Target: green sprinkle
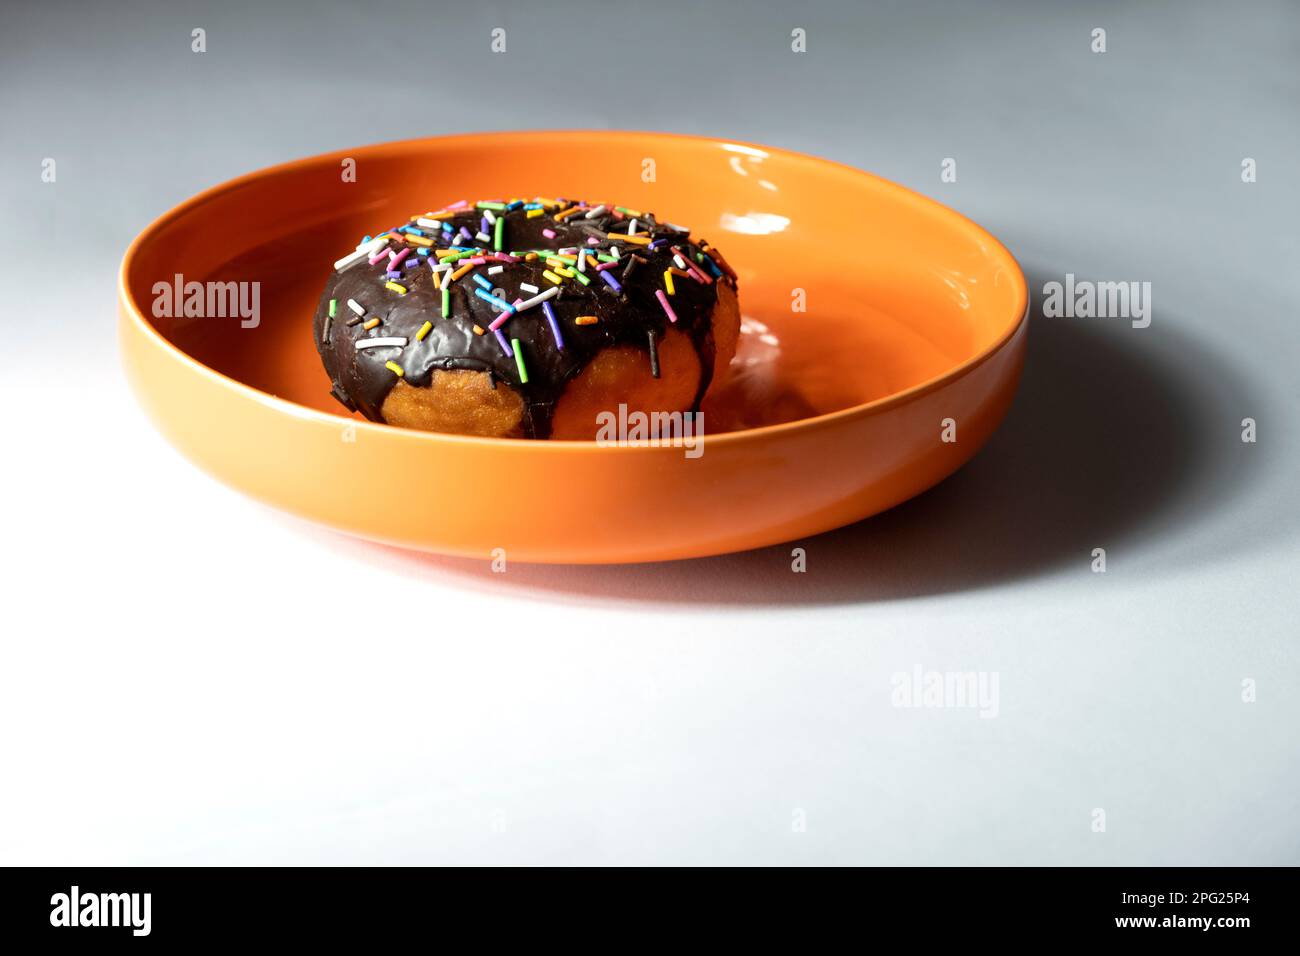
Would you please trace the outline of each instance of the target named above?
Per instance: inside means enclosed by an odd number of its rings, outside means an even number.
[[[505,204],[498,202],[478,202],[477,207],[481,209],[490,209],[496,211],[505,210]]]
[[[496,219],[494,233],[494,249],[499,252],[502,251],[503,241],[503,237],[504,217],[500,217]]]
[[[602,253],[597,253],[596,257],[599,261],[606,262],[614,262],[618,261],[616,257]]]
[[[521,349],[520,341],[516,338],[512,338],[511,343],[520,377],[521,383],[528,383],[528,377]]]
[[[591,280],[583,273],[572,269],[572,276],[577,279],[585,286],[589,286]]]
[[[336,317],[337,313],[337,299],[331,299],[329,303],[328,312],[329,317]]]
[[[441,312],[443,318],[450,318],[450,302],[449,289],[445,287],[441,291]]]

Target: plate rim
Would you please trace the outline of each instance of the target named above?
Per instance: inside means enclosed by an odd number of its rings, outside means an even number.
[[[993,254],[1003,254],[1011,266],[1010,277],[1015,287],[1019,314],[989,346],[937,376],[900,391],[845,408],[791,421],[708,435],[710,445],[743,445],[795,431],[820,428],[881,413],[912,401],[964,377],[1002,351],[1028,321],[1030,308],[1027,281],[1020,263],[1004,244],[978,223],[941,202],[874,173],[841,162],[790,149],[713,136],[648,130],[605,130],[576,128],[512,130],[463,133],[385,141],[320,153],[265,166],[208,187],[166,210],[147,224],[129,243],[118,269],[117,282],[120,320],[172,358],[211,379],[279,412],[326,423],[341,423],[365,430],[379,430],[382,434],[435,444],[446,442],[529,447],[535,450],[589,448],[598,443],[590,440],[544,440],[476,436],[416,430],[324,411],[281,398],[233,378],[199,361],[169,340],[150,323],[128,288],[127,276],[140,250],[162,227],[219,196],[264,176],[311,164],[325,164],[339,156],[355,156],[368,150],[391,149],[414,150],[425,144],[459,140],[598,137],[608,139],[649,137],[744,147],[811,165],[828,166],[840,173],[871,179],[878,189],[894,193],[908,203],[937,213],[990,246]],[[614,450],[629,453],[648,450],[636,446],[619,446]]]

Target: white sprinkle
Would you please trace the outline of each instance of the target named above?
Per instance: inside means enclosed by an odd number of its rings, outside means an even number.
[[[630,222],[628,230],[628,234],[631,235],[636,233],[637,229],[638,220],[634,217]]]
[[[525,291],[532,293],[536,293],[540,290],[537,286],[527,283],[520,283],[520,288]]]
[[[348,307],[355,313],[360,316],[365,316],[365,311],[364,307],[357,303],[355,299],[349,298],[347,302]]]
[[[690,228],[682,226],[669,222],[663,224],[676,232],[689,234]]]
[[[364,258],[368,258],[372,251],[387,243],[387,237],[381,237],[364,242],[351,253],[336,261],[334,267],[336,271],[341,271]]]
[[[483,232],[480,232],[475,235],[476,239],[483,242],[487,242],[491,241],[491,237],[487,234]]]
[[[491,209],[487,209],[489,210],[484,210],[484,216],[490,224],[495,225],[496,221],[496,217]]]
[[[533,307],[548,299],[560,293],[560,286],[553,286],[544,292],[529,299],[521,302],[514,307],[516,312],[521,312]]]
[[[673,258],[674,262],[678,268],[688,272],[686,264],[680,255],[674,254]]]
[[[603,214],[607,211],[607,207],[605,204],[601,204],[587,212],[584,217],[586,219],[593,219]]]
[[[613,258],[617,260],[621,257],[622,253],[621,249],[616,246],[612,246],[609,251],[609,254],[613,256]]]
[[[417,224],[422,227],[432,229],[441,229],[442,222],[434,219],[422,218],[417,218]]]
[[[578,271],[585,273],[586,265],[586,255],[579,250],[576,255]]]
[[[487,275],[493,275],[498,274],[504,271],[504,266],[495,266],[487,269]]]
[[[449,263],[443,263],[431,267],[431,271],[438,272],[443,272],[454,271],[454,265]]]
[[[408,341],[407,337],[374,337],[357,340],[355,344],[356,350],[363,350],[372,348],[389,347],[396,347],[401,348],[406,346]]]

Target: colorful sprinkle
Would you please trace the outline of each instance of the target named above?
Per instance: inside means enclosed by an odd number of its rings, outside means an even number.
[[[675,287],[673,281],[672,270],[665,270],[663,274],[664,282],[668,295],[675,295]]]
[[[389,347],[404,348],[408,342],[407,337],[374,337],[356,340],[355,347],[358,351],[374,348]]]
[[[508,357],[513,355],[513,351],[509,343],[500,329],[493,330],[493,331],[496,338],[505,355]]]
[[[475,295],[482,299],[499,308],[505,313],[505,317],[515,312],[514,306],[494,295],[482,289],[474,289]]]
[[[671,322],[676,323],[678,318],[675,313],[662,290],[656,290],[655,295]]]
[[[529,381],[525,365],[520,342],[518,338],[511,338],[511,345],[519,374],[521,383],[525,384]]]
[[[600,319],[596,316],[590,315],[582,315],[584,316],[579,316],[574,320],[576,325],[583,326],[593,325],[598,323]]]
[[[542,307],[556,343],[557,350],[562,351],[564,348],[564,343],[560,328],[555,314],[549,302],[544,300]]]
[[[450,318],[450,301],[449,290],[444,283],[441,293],[441,313],[444,318]]]
[[[328,311],[328,316],[332,318],[337,315],[337,299],[332,298],[329,302]]]
[[[354,299],[350,298],[346,301],[348,306],[355,314],[364,316],[366,310]]]
[[[393,281],[385,281],[385,287],[402,295],[407,294],[407,288]]]
[[[429,321],[425,321],[415,336],[417,341],[423,341],[432,328],[432,323]]]
[[[401,366],[391,361],[385,363],[385,367],[391,371],[400,378],[404,376],[404,371]]]
[[[368,331],[378,326],[381,322],[380,318],[374,317],[363,323],[362,328]]]
[[[660,373],[659,358],[657,349],[656,336],[653,329],[647,330],[648,343],[652,377],[656,379],[660,378]]]

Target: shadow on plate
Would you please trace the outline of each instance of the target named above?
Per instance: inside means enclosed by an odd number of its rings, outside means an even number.
[[[809,539],[733,555],[676,562],[619,566],[559,566],[510,564],[507,574],[492,574],[487,562],[420,554],[329,535],[334,540],[400,572],[420,577],[448,575],[477,590],[509,592],[568,603],[638,602],[699,605],[791,606],[864,602],[960,592],[1069,569],[1089,574],[1092,548],[1103,547],[1111,564],[1146,539],[1175,535],[1242,491],[1258,470],[1240,466],[1244,446],[1239,439],[1241,418],[1257,408],[1241,378],[1179,331],[1177,317],[1159,313],[1149,329],[1133,329],[1125,319],[1044,318],[1035,294],[1027,362],[1017,399],[1001,428],[969,464],[935,488],[881,515]],[[807,572],[791,572],[791,548],[806,549]],[[1027,269],[1030,290],[1040,290],[1050,275]]]

